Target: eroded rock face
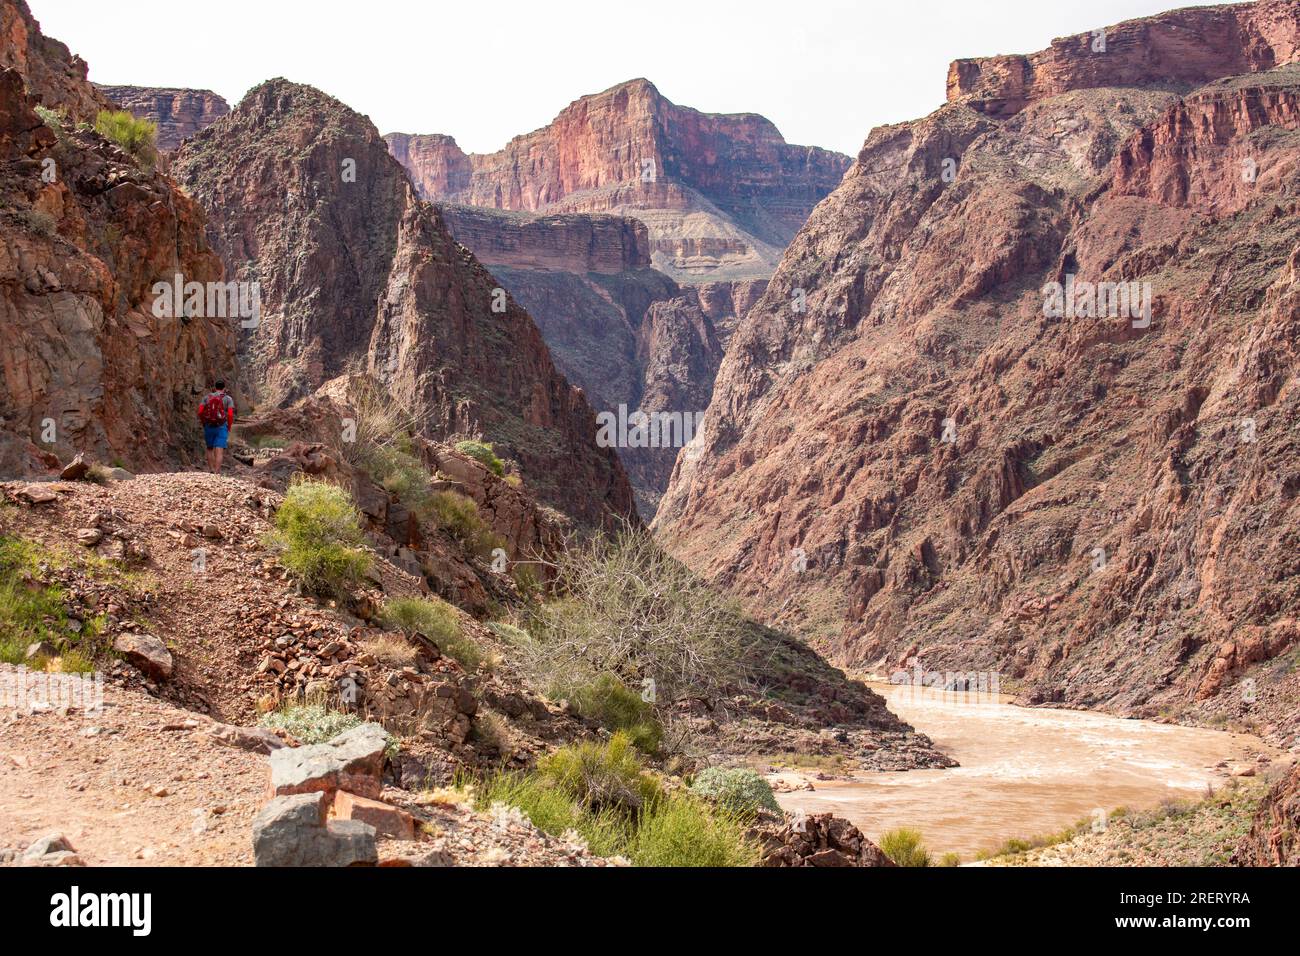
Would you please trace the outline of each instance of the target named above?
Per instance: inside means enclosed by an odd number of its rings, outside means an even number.
[[[452,239],[435,208],[418,200],[405,173],[369,121],[313,88],[275,79],[252,90],[232,113],[189,140],[176,157],[172,173],[213,215],[213,242],[238,278],[261,283],[262,322],[242,340],[250,382],[258,383],[262,404],[285,405],[310,394],[327,381],[358,368],[370,372],[414,417],[424,435],[434,439],[484,435],[503,457],[517,459],[530,485],[543,500],[586,522],[633,513],[631,491],[614,451],[596,448],[593,412],[582,395],[556,369],[535,324],[470,253]]]
[[[1273,786],[1258,809],[1250,831],[1241,841],[1233,856],[1232,863],[1239,866],[1300,866],[1300,766],[1294,766],[1290,773]]]
[[[1182,94],[1161,88],[1073,89],[1037,96],[1005,120],[959,98],[924,119],[874,130],[841,187],[813,213],[759,302],[734,334],[718,375],[698,457],[680,456],[656,523],[664,541],[691,565],[732,589],[766,620],[802,630],[848,666],[886,671],[915,656],[926,669],[991,670],[1028,696],[1148,714],[1167,707],[1187,716],[1250,713],[1282,735],[1296,680],[1259,666],[1300,641],[1290,541],[1296,522],[1295,377],[1300,265],[1300,71],[1287,67],[1214,82]],[[1050,282],[1138,282],[1134,305],[1149,288],[1151,312],[1048,315]],[[1186,32],[1213,31],[1232,7],[1180,11]],[[1262,4],[1249,16],[1281,23],[1298,5]],[[1110,36],[1144,36],[1147,29],[1124,25]]]
[[[1070,91],[1107,87],[1190,88],[1227,76],[1267,71],[1300,58],[1300,10],[1292,0],[1182,9],[1054,41],[1049,49],[1034,54],[956,60],[950,67],[947,82],[948,102],[962,102],[991,116],[1011,116],[1030,103]]]
[[[639,411],[673,416],[671,424],[693,422],[706,409],[727,338],[737,322],[757,300],[767,280],[756,279],[682,286],[652,266],[649,235],[644,222],[628,217],[593,214],[543,216],[440,203],[439,209],[454,237],[472,251],[535,318],[560,371],[581,388],[597,413],[629,416]],[[638,508],[645,520],[652,518],[676,458],[691,434],[660,447],[617,447],[634,489]]]
[[[550,213],[616,213],[642,219],[648,226],[654,265],[676,278],[694,281],[768,275],[812,208],[837,184],[848,165],[848,157],[824,150],[787,144],[770,121],[754,114],[722,115],[703,113],[671,103],[647,80],[637,79],[573,102],[548,127],[514,139],[503,151],[488,155],[466,155],[449,136],[388,135],[389,145],[427,198],[484,207]]]
[[[208,126],[229,112],[229,105],[221,96],[209,90],[181,89],[102,85],[97,88],[116,104],[139,118],[155,123],[158,129],[156,144],[164,153],[176,150],[182,142]]]
[[[221,280],[223,265],[204,240],[202,212],[164,177],[142,168],[115,146],[90,131],[74,129],[73,119],[92,116],[108,104],[84,79],[85,65],[55,41],[42,37],[23,4],[7,0],[0,2],[0,25],[7,43],[0,45],[0,106],[0,200],[0,273],[9,278],[0,288],[0,476],[40,472],[83,451],[104,462],[118,458],[139,467],[174,466],[202,453],[193,406],[209,381],[234,372],[234,329],[230,320],[204,317],[160,318],[155,312],[154,284],[182,272],[199,283]],[[69,117],[59,130],[46,126],[33,110],[38,102]]]
[[[64,110],[71,119],[92,122],[100,110],[111,108],[110,102],[87,81],[88,66],[84,60],[70,52],[64,44],[41,33],[39,24],[32,16],[25,0],[1,0],[0,12],[0,68],[11,69],[23,77],[29,92],[48,108]]]

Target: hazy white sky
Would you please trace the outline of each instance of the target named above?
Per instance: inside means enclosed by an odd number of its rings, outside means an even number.
[[[96,83],[212,88],[234,104],[254,85],[275,75],[316,86],[370,117],[382,132],[448,132],[469,152],[495,152],[512,136],[544,126],[570,101],[640,75],[649,78],[671,101],[709,112],[757,112],[774,121],[788,141],[856,154],[872,126],[921,117],[944,101],[946,67],[955,58],[1041,50],[1053,39],[1195,2],[1191,0],[897,0],[853,3],[848,0],[530,0],[432,0],[220,0],[214,4],[182,0],[27,0],[43,29],[87,60]]]

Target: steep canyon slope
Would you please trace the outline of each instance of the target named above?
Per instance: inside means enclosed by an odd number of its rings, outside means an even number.
[[[1295,434],[1300,301],[1300,3],[1266,2],[1172,12],[1064,40],[1035,56],[957,62],[950,73],[949,103],[922,120],[874,129],[839,189],[814,212],[728,348],[696,453],[680,457],[656,522],[663,540],[691,565],[730,588],[768,621],[798,628],[851,667],[889,669],[916,658],[925,669],[991,670],[1027,697],[1150,715],[1240,719],[1284,740],[1295,734],[1300,596],[1296,558],[1300,448]],[[1137,283],[1102,297],[1099,312],[1076,283]]]
[[[766,279],[723,281],[682,286],[652,265],[647,229],[642,221],[629,217],[595,214],[538,215],[440,203],[441,216],[456,240],[468,247],[536,321],[561,373],[583,389],[596,412],[617,414],[621,405],[630,413],[698,414],[706,408],[730,331],[762,292]],[[652,519],[680,447],[619,447],[619,456],[628,470],[642,517]]]
[[[583,388],[597,412],[695,417],[706,408],[728,335],[758,298],[783,249],[814,207],[838,182],[850,160],[838,153],[788,145],[768,120],[755,115],[712,115],[673,105],[646,80],[635,80],[573,102],[546,128],[516,138],[501,152],[486,156],[464,154],[450,136],[391,134],[385,138],[423,195],[439,200],[452,235],[472,250],[536,319],[563,373]],[[681,447],[620,447],[643,517],[652,518]]]
[[[82,450],[141,468],[171,466],[194,458],[201,446],[192,406],[212,378],[234,371],[234,332],[228,321],[206,317],[162,318],[155,315],[153,285],[181,273],[200,283],[222,279],[222,263],[205,241],[203,213],[163,177],[83,125],[111,105],[86,79],[86,64],[56,41],[43,36],[22,0],[0,0],[0,273],[0,476],[39,473]]]
[[[497,293],[498,283],[447,231],[436,208],[419,199],[370,121],[312,88],[274,79],[251,90],[233,112],[186,141],[172,165],[175,178],[210,212],[212,240],[237,280],[261,283],[261,322],[242,336],[241,349],[247,382],[255,384],[261,404],[279,406],[304,398],[329,381],[347,372],[368,372],[414,415],[424,436],[441,440],[482,435],[517,462],[528,485],[545,501],[586,522],[633,513],[631,490],[614,451],[596,447],[594,415],[585,398],[559,374],[531,317],[510,297]]]

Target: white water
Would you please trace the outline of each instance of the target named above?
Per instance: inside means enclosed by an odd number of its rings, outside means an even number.
[[[816,813],[832,811],[849,819],[873,841],[890,829],[905,826],[920,830],[931,853],[957,852],[967,861],[979,850],[993,848],[1007,838],[1049,833],[1122,806],[1137,809],[1154,806],[1167,797],[1203,796],[1208,784],[1221,785],[1225,775],[1218,762],[1248,763],[1259,753],[1278,753],[1252,736],[1120,718],[1087,712],[1021,707],[975,695],[889,685],[873,685],[895,712],[962,765],[958,769],[858,774],[853,781],[812,781],[817,790],[777,794],[783,809]]]

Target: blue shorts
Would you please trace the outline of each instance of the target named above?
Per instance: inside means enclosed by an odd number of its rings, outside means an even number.
[[[228,426],[224,424],[215,426],[209,425],[204,425],[204,436],[207,449],[219,448],[223,449],[227,447],[228,431]]]

